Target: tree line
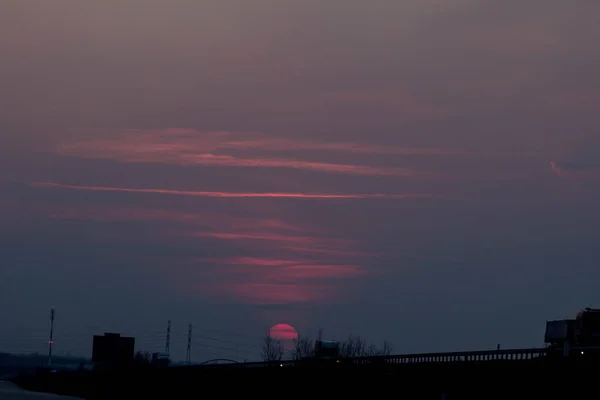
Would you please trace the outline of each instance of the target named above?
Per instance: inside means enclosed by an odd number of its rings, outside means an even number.
[[[264,362],[280,361],[288,357],[294,360],[298,360],[315,357],[315,341],[306,336],[300,336],[293,341],[293,348],[289,350],[284,349],[283,343],[279,340],[275,339],[267,333],[262,342],[261,349],[261,356]],[[344,340],[339,342],[339,356],[343,358],[356,357],[380,356],[391,355],[393,348],[391,342],[385,341],[379,346],[368,342],[359,336],[350,335]]]
[[[263,361],[268,362],[280,361],[285,359],[300,360],[315,357],[315,340],[305,336],[299,336],[294,340],[292,349],[285,349],[282,342],[266,334],[261,345],[261,356]],[[372,344],[368,342],[360,336],[350,335],[345,339],[339,342],[339,356],[343,358],[359,357],[380,356],[390,355],[393,350],[392,344],[385,339],[381,345]],[[133,365],[137,367],[146,367],[152,365],[152,353],[145,351],[137,351],[134,356]]]

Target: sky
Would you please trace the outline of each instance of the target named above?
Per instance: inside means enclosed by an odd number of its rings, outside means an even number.
[[[46,351],[50,307],[56,306],[55,352],[90,356],[92,335],[113,331],[135,336],[138,349],[162,351],[167,321],[172,320],[172,357],[184,359],[188,324],[193,324],[193,360],[216,358],[251,359],[257,357],[261,339],[274,324],[290,324],[303,336],[342,339],[354,333],[376,344],[388,339],[397,353],[475,350],[543,345],[544,321],[569,317],[585,306],[598,306],[600,198],[600,27],[597,23],[600,3],[593,0],[488,1],[484,0],[304,0],[106,0],[101,2],[10,0],[0,3],[0,296],[4,309],[0,333],[0,351]]]

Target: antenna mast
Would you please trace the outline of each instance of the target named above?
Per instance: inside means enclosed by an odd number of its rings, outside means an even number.
[[[171,327],[171,320],[169,320],[168,323],[167,328],[166,341],[165,348],[165,352],[168,354],[170,354],[170,345]]]
[[[53,338],[53,334],[55,315],[55,308],[53,307],[51,308],[50,319],[50,334],[48,343],[49,347],[48,354],[48,365],[50,368],[52,361],[52,354]]]
[[[192,324],[189,324],[188,327],[188,339],[187,346],[186,361],[187,365],[190,365],[191,363],[191,349],[192,329]]]

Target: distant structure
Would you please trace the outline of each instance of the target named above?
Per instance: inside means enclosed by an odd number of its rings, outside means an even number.
[[[135,339],[132,337],[123,337],[117,333],[106,333],[102,336],[98,335],[93,335],[93,345],[92,362],[98,365],[110,367],[122,367],[130,364],[133,360],[134,355]]]
[[[315,342],[315,349],[314,354],[315,358],[334,358],[339,357],[340,351],[340,345],[338,341],[327,341],[322,339],[323,335],[323,330],[321,327],[318,332],[318,338]]]
[[[574,347],[588,347],[589,351],[596,352],[600,345],[600,309],[593,309],[588,307],[579,311],[574,319],[552,320],[546,322],[545,341],[549,348],[563,350],[563,356],[570,356],[570,349]],[[584,355],[583,350],[580,355]]]
[[[334,358],[339,357],[340,351],[340,346],[338,341],[329,341],[317,340],[315,343],[315,358]]]
[[[171,325],[171,320],[169,320],[167,326],[166,340],[165,349],[165,353],[170,354],[170,343]]]
[[[51,308],[50,319],[50,334],[48,344],[49,344],[48,361],[48,366],[50,367],[52,363],[52,356],[53,336],[54,325],[55,315],[55,308],[53,307]]]
[[[186,363],[187,365],[191,365],[191,356],[192,328],[192,324],[189,324],[188,327],[188,339],[187,346],[186,359]]]
[[[169,366],[171,362],[169,354],[164,352],[156,352],[152,354],[152,359],[151,364],[153,367],[157,367],[161,368]]]

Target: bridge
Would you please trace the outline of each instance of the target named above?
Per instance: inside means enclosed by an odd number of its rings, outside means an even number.
[[[233,364],[237,364],[240,362],[233,360],[229,359],[225,359],[219,358],[221,359],[214,359],[208,360],[196,365],[222,365],[224,364],[229,365]]]
[[[551,356],[560,358],[565,356],[563,349],[549,348],[528,348],[524,349],[511,349],[457,352],[427,353],[356,357],[333,359],[328,359],[346,365],[362,366],[375,365],[381,366],[386,365],[419,364],[462,363],[501,361],[521,361],[541,359]],[[200,365],[215,367],[228,367],[239,368],[274,366],[287,367],[298,365],[299,361],[291,360],[264,362],[241,362],[237,363],[232,360],[223,360],[229,363],[223,364],[210,363],[218,360],[210,360]],[[575,347],[568,350],[570,355],[583,356],[587,354],[600,354],[600,347]]]
[[[594,389],[594,380],[583,380],[582,384],[573,385],[565,376],[574,372],[580,376],[597,370],[600,347],[571,348],[568,355],[563,349],[537,348],[435,353],[404,354],[345,358],[325,358],[294,361],[252,362],[235,362],[229,359],[212,359],[200,364],[155,369],[149,368],[116,371],[114,375],[98,374],[78,371],[23,377],[22,387],[48,392],[52,391],[81,395],[88,393],[97,395],[98,388],[111,382],[105,389],[111,395],[117,392],[121,398],[156,397],[159,393],[168,398],[184,397],[198,388],[200,380],[203,393],[210,387],[221,391],[223,378],[232,382],[244,382],[243,386],[233,384],[230,389],[239,389],[246,393],[262,393],[265,386],[276,382],[289,386],[293,384],[297,394],[314,395],[314,386],[297,383],[308,382],[327,376],[334,381],[339,380],[352,383],[347,385],[334,385],[335,394],[354,395],[359,388],[385,396],[391,390],[399,390],[400,397],[421,398],[434,398],[441,393],[446,393],[454,398],[488,398],[491,393],[498,398],[522,397],[527,398],[554,398],[558,387],[567,394],[566,398],[579,397],[573,393],[586,393]],[[149,380],[160,384],[147,386]],[[533,380],[533,375],[543,377]],[[74,393],[74,388],[84,391]],[[413,391],[421,397],[413,396]]]
[[[531,348],[529,349],[515,349],[459,352],[429,353],[382,356],[361,357],[348,359],[353,364],[360,365],[376,363],[381,364],[409,364],[442,363],[473,362],[504,360],[529,360],[546,356],[551,350],[544,348]]]

